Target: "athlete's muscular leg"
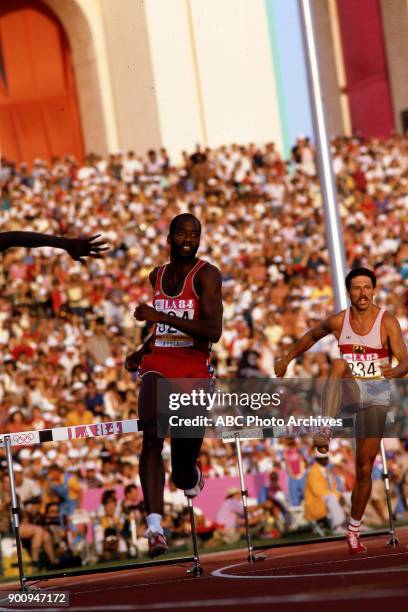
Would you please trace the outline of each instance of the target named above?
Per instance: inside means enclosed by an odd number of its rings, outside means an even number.
[[[165,474],[162,456],[164,437],[158,437],[157,432],[157,419],[158,415],[157,404],[157,383],[159,376],[154,373],[148,373],[143,376],[141,386],[138,405],[139,415],[143,428],[143,444],[140,458],[139,471],[146,509],[147,514],[155,513],[163,515],[163,492],[165,480]]]
[[[195,486],[197,482],[197,474],[195,468],[202,444],[203,438],[172,438],[171,445],[172,479],[176,487],[183,489],[189,489]]]
[[[346,360],[340,358],[332,361],[330,373],[322,394],[322,402],[323,416],[334,417],[340,412],[340,407],[347,406],[360,403],[360,391],[353,377],[349,366]]]
[[[387,408],[382,407],[370,406],[358,413],[356,420],[356,478],[352,493],[351,504],[351,516],[356,520],[361,520],[371,493],[372,483],[372,471],[374,462],[380,448],[381,439],[383,434],[387,412]]]
[[[197,472],[195,468],[202,444],[205,433],[205,428],[196,426],[185,426],[182,428],[171,428],[171,447],[172,479],[175,485],[179,488],[184,490],[193,488],[197,483]],[[197,417],[200,419],[207,416],[206,406],[196,406],[192,404],[183,408],[179,413],[180,417],[191,418]],[[184,391],[191,392],[198,387],[203,390],[208,392],[210,389],[210,380],[189,379],[188,384],[185,380],[183,384]]]
[[[356,520],[361,520],[371,493],[372,483],[372,471],[374,462],[380,446],[381,438],[357,438],[356,443],[356,480],[352,491],[351,504],[351,516]]]
[[[360,390],[352,375],[351,370],[346,360],[341,358],[333,360],[331,365],[330,372],[322,393],[322,416],[333,418],[338,415],[343,407],[348,407],[360,403]],[[328,449],[330,443],[331,433],[331,427],[325,426],[313,435],[314,445],[318,448],[323,450]]]

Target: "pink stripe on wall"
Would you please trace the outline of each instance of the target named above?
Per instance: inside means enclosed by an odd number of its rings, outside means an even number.
[[[235,477],[225,477],[221,478],[216,478],[206,479],[206,483],[203,490],[196,499],[195,504],[203,511],[205,516],[210,520],[215,521],[216,515],[220,507],[226,496],[227,489],[231,487],[236,487],[240,488],[239,478]],[[268,474],[251,474],[245,476],[245,483],[250,497],[258,498],[257,497],[261,489],[268,480]],[[99,507],[104,489],[89,489],[84,491],[82,507],[86,510],[93,511]],[[123,499],[123,487],[119,486],[111,487],[116,490],[118,500]],[[139,489],[140,496],[142,497],[142,491]]]
[[[394,121],[391,92],[388,74],[379,0],[337,0],[341,36],[347,83],[347,91],[349,99],[353,133],[364,136],[389,137],[394,129]]]

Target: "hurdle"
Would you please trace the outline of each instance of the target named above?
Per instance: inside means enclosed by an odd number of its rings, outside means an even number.
[[[248,492],[246,487],[242,460],[241,441],[246,440],[255,440],[294,436],[294,432],[285,427],[249,428],[243,427],[239,430],[221,430],[221,438],[224,443],[235,443],[241,490],[248,556],[248,562],[262,561],[266,558],[262,555],[254,555],[254,551],[260,551],[278,547],[336,541],[344,539],[344,535],[336,535],[310,540],[306,539],[280,544],[253,546],[250,531],[248,512]],[[380,448],[383,467],[383,472],[382,476],[384,483],[388,510],[389,524],[388,530],[372,530],[362,533],[361,537],[377,536],[389,534],[390,538],[387,544],[393,547],[399,546],[394,524],[391,503],[389,477],[384,443],[382,438]],[[341,429],[354,427],[354,418],[349,417],[342,417],[342,424]],[[296,436],[312,434],[311,429],[301,428],[296,432]],[[391,417],[388,422],[394,422]]]
[[[148,567],[170,565],[191,562],[196,566],[196,550],[194,556],[178,557],[156,561],[148,561],[140,563],[125,564],[120,566],[97,568],[90,570],[82,570],[51,572],[45,574],[26,576],[22,557],[22,546],[19,528],[20,524],[20,511],[13,470],[12,448],[23,446],[33,446],[48,442],[63,442],[75,440],[142,432],[142,427],[139,419],[123,420],[49,429],[25,431],[0,435],[0,449],[4,448],[6,452],[7,467],[10,483],[11,505],[11,518],[13,533],[16,543],[20,590],[26,593],[30,588],[27,582],[36,582],[56,578],[103,573]],[[195,576],[199,574],[186,570]]]

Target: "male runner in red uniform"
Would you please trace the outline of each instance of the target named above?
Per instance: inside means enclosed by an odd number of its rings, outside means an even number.
[[[345,283],[352,307],[331,316],[309,331],[288,349],[284,356],[276,360],[275,372],[278,377],[283,377],[290,362],[312,347],[317,341],[331,333],[337,338],[342,357],[332,362],[328,383],[323,398],[323,416],[335,417],[340,407],[352,406],[356,413],[356,479],[352,494],[351,516],[347,537],[350,554],[366,553],[366,547],[359,541],[359,531],[361,520],[371,493],[373,464],[379,450],[390,399],[389,379],[403,377],[408,371],[408,352],[402,336],[398,319],[373,304],[376,281],[375,273],[365,268],[357,268],[348,273]],[[332,432],[328,428],[324,428],[314,436],[315,447],[328,449]],[[391,361],[394,356],[399,364],[392,368]]]
[[[219,341],[222,329],[222,317],[221,274],[217,268],[196,257],[200,241],[201,225],[198,219],[190,214],[180,214],[171,221],[167,241],[170,246],[170,263],[154,269],[148,276],[154,291],[153,307],[143,303],[136,308],[134,315],[137,320],[155,323],[154,332],[141,348],[127,358],[125,366],[129,371],[136,371],[140,365],[142,381],[139,397],[139,416],[143,425],[143,445],[140,460],[140,475],[147,515],[149,554],[154,557],[167,551],[167,545],[161,524],[163,513],[163,493],[165,478],[162,456],[163,440],[157,433],[157,394],[158,378],[210,379],[209,366],[210,343]],[[172,479],[177,488],[184,489],[186,496],[193,497],[202,490],[203,482],[197,461],[203,438],[173,438],[171,442]]]

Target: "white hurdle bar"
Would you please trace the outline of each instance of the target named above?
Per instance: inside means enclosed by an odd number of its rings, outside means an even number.
[[[0,448],[4,448],[6,435],[10,440],[10,447],[23,446],[31,446],[48,442],[57,442],[108,436],[131,433],[137,433],[142,431],[139,419],[131,419],[118,421],[95,423],[91,424],[66,427],[59,427],[51,429],[35,430],[25,431],[0,435]]]

